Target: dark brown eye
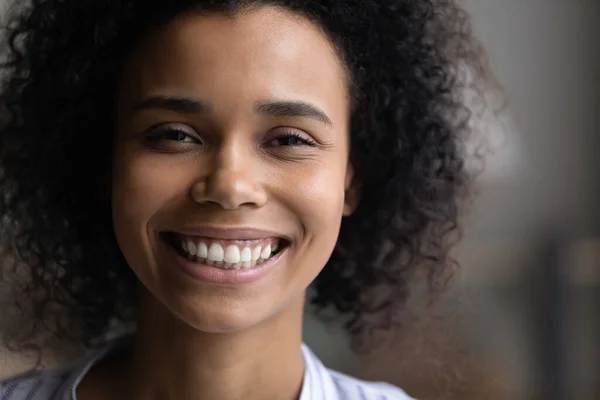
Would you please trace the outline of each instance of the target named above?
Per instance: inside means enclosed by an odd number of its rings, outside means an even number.
[[[167,140],[179,141],[188,142],[193,142],[197,140],[188,134],[180,130],[173,130],[171,129],[164,133],[164,139]]]
[[[272,147],[277,147],[281,146],[286,147],[291,147],[302,146],[315,147],[316,143],[308,137],[306,137],[297,132],[285,132],[269,139],[267,146]]]
[[[186,125],[182,124],[164,124],[150,129],[149,131],[144,134],[144,139],[145,143],[150,145],[169,144],[198,144],[202,145],[203,143],[194,130]]]
[[[156,142],[164,140],[179,142],[184,142],[199,143],[200,141],[194,136],[180,129],[165,127],[167,128],[160,128],[156,130],[150,132],[147,136],[147,140],[151,142]]]

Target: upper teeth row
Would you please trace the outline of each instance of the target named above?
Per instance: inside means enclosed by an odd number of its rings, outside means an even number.
[[[195,242],[191,240],[184,240],[182,243],[182,248],[188,255],[214,262],[223,262],[231,264],[244,263],[250,263],[268,259],[277,248],[276,243],[272,248],[270,244],[263,246],[257,246],[252,249],[249,247],[242,247],[241,249],[236,245],[229,245],[224,248],[220,243],[213,243],[209,246],[204,242]]]

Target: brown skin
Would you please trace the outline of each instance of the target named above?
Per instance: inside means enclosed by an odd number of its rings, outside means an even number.
[[[296,399],[300,392],[304,366],[300,350],[302,317],[305,290],[327,262],[336,243],[342,217],[353,211],[348,195],[353,172],[348,164],[349,106],[346,71],[329,42],[315,24],[286,10],[264,7],[231,17],[217,14],[181,16],[146,39],[131,56],[125,66],[119,92],[112,195],[114,228],[121,250],[140,281],[140,320],[133,352],[105,362],[93,369],[78,388],[79,400],[131,398],[148,400],[255,399]],[[248,227],[271,231],[291,239],[289,250],[268,274],[252,284],[225,286],[192,279],[175,268],[158,235],[161,231],[202,226],[227,228]],[[256,103],[282,100],[307,102],[325,113],[331,124],[306,116],[275,116],[257,112]],[[187,112],[168,110],[158,106],[137,110],[135,104],[153,96],[185,97],[209,104],[206,109]],[[162,140],[147,147],[144,136],[158,127],[174,127],[186,133],[178,140]],[[313,147],[279,138],[289,130],[314,143]]]

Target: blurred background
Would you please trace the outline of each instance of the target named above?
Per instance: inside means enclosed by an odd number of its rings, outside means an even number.
[[[600,2],[595,0],[468,0],[464,4],[472,16],[475,30],[488,50],[493,70],[508,95],[509,107],[487,129],[494,152],[487,161],[480,183],[480,196],[465,222],[465,238],[454,254],[462,266],[447,293],[433,309],[411,304],[408,311],[406,329],[398,333],[394,351],[385,348],[367,357],[354,356],[336,324],[323,325],[308,310],[306,318],[305,340],[328,366],[363,378],[387,380],[404,388],[418,399],[555,400],[600,400],[600,226],[600,157],[595,156],[600,147],[600,111],[595,110],[600,103],[600,27]],[[10,374],[24,367],[22,362],[0,354],[0,376]]]
[[[322,325],[309,315],[305,338],[330,366],[364,377],[386,379],[405,388],[411,395],[419,399],[552,400],[600,400],[600,225],[600,134],[600,34],[600,2],[595,0],[468,0],[463,3],[472,17],[475,31],[488,50],[492,68],[508,96],[509,106],[486,130],[491,140],[493,153],[488,160],[480,182],[480,194],[472,211],[465,221],[466,237],[454,254],[462,266],[449,291],[433,310],[417,307],[411,310],[415,322],[399,333],[395,352],[385,348],[369,357],[357,358],[352,356],[337,330]]]

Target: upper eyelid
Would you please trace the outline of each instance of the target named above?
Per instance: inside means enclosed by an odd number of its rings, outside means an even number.
[[[298,136],[305,140],[313,142],[318,143],[318,142],[313,135],[309,133],[302,129],[295,128],[289,127],[278,127],[273,129],[269,133],[274,131],[276,132],[272,134],[287,135],[291,135]]]
[[[304,135],[299,134],[295,132],[290,132],[285,132],[280,135],[285,136],[289,136],[294,137],[307,143],[311,144],[315,144],[317,143],[311,136],[307,137]]]
[[[159,133],[162,131],[168,131],[170,130],[179,131],[189,135],[199,140],[205,141],[207,138],[203,137],[195,127],[187,123],[179,122],[165,122],[156,124],[145,130],[146,133]],[[311,134],[303,129],[287,126],[278,126],[268,130],[265,136],[270,137],[274,137],[284,135],[290,135],[297,136],[301,139],[313,144],[320,144],[320,142]]]
[[[295,137],[302,143],[298,147],[316,148],[320,147],[321,145],[318,141],[314,139],[311,135],[303,131],[296,129],[288,129],[269,136],[266,142],[271,143],[271,142],[280,138],[291,137]],[[300,134],[301,131],[305,134]],[[298,146],[292,146],[297,148]]]
[[[178,124],[168,123],[160,123],[162,124],[157,124],[147,129],[145,132],[149,134],[156,133],[166,132],[171,131],[176,131],[181,132],[194,138],[198,140],[203,140],[201,136],[196,129],[186,124],[176,123]]]
[[[181,131],[187,133],[192,133],[197,134],[197,130],[192,127],[186,124],[180,123],[162,123],[158,124],[155,124],[146,130],[150,132],[164,130],[174,130]],[[184,129],[181,127],[186,127],[190,129]],[[190,131],[192,132],[187,132]]]

